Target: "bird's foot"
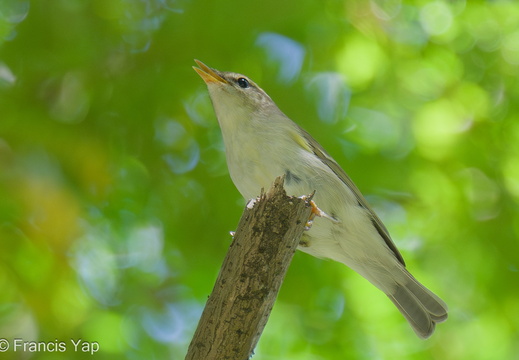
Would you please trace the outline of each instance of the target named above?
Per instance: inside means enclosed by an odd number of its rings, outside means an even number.
[[[310,230],[313,224],[313,222],[316,216],[318,216],[332,221],[335,223],[339,223],[339,221],[334,217],[330,215],[329,215],[320,209],[312,199],[310,203],[312,210],[311,214],[308,220],[305,225],[305,229],[306,231]],[[302,196],[301,198],[305,200],[308,196]]]

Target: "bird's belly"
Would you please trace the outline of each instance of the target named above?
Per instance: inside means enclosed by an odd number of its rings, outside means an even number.
[[[341,182],[334,182],[330,183],[325,180],[314,185],[315,194],[314,199],[316,205],[334,220],[324,217],[316,217],[310,230],[304,233],[299,250],[320,258],[328,258],[345,264],[361,274],[366,275],[365,265],[369,263],[376,263],[383,267],[394,263],[395,259],[372,223],[371,217],[366,209],[358,204],[354,196],[346,185]],[[288,184],[287,193],[299,192],[307,193],[311,190]]]
[[[288,195],[293,196],[309,195],[315,191],[313,199],[316,205],[336,221],[323,217],[315,218],[311,229],[304,233],[299,250],[316,257],[329,259],[343,263],[379,286],[371,274],[373,268],[392,266],[396,260],[372,224],[368,211],[359,204],[351,190],[328,168],[319,168],[320,163],[313,164],[309,167],[304,164],[298,165],[277,160],[270,163],[268,167],[259,166],[252,161],[235,163],[229,166],[231,176],[237,188],[245,199],[253,198],[259,195],[262,188],[269,189],[276,176],[285,175],[285,189]],[[269,171],[260,171],[267,168]]]

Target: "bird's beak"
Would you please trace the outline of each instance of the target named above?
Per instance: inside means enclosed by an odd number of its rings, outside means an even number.
[[[218,74],[217,74],[215,70],[210,68],[200,61],[195,59],[194,61],[195,61],[200,68],[193,66],[193,68],[201,77],[205,82],[206,84],[213,83],[219,83],[228,84],[228,81],[226,80]]]

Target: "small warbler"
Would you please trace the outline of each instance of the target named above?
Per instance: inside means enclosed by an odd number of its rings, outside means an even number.
[[[332,259],[348,266],[385,293],[403,315],[420,338],[427,338],[434,332],[435,324],[447,320],[447,305],[436,295],[419,283],[406,269],[404,260],[392,240],[387,229],[347,174],[313,137],[287,117],[261,88],[246,76],[231,72],[223,72],[209,67],[196,59],[199,68],[193,67],[206,83],[222,133],[230,175],[236,187],[246,200],[256,197],[262,188],[268,188],[276,177],[285,174],[285,188],[288,194],[298,196],[316,191],[313,200],[328,216],[314,223],[311,229],[305,233],[298,249],[316,257]]]

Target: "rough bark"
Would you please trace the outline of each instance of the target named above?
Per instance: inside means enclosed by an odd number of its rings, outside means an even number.
[[[285,275],[311,212],[310,201],[287,196],[283,188],[283,178],[279,177],[266,194],[262,193],[253,206],[249,205],[245,208],[232,242],[188,350],[186,360],[218,360],[222,359],[237,360],[245,360],[250,358],[265,326]]]

